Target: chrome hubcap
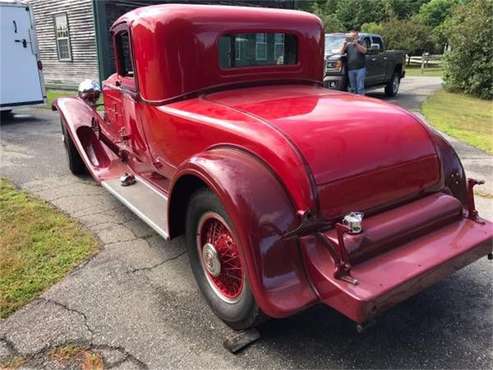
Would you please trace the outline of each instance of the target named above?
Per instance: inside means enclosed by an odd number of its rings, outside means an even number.
[[[245,279],[240,258],[238,246],[229,227],[224,219],[217,213],[210,211],[202,215],[198,223],[196,240],[197,250],[200,257],[202,268],[209,285],[217,296],[226,303],[235,303],[240,300],[244,291]]]
[[[393,86],[394,92],[398,92],[397,91],[399,87],[399,79],[396,77],[395,77],[393,82]]]
[[[219,276],[221,272],[221,264],[218,253],[214,246],[210,243],[207,243],[203,246],[202,251],[204,265],[208,273],[215,277]]]

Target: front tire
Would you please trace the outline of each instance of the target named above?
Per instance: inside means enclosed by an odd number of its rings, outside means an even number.
[[[63,140],[67,155],[67,159],[70,171],[74,175],[78,176],[86,174],[87,170],[85,165],[81,157],[74,144],[72,139],[68,133],[62,119],[61,121],[61,127],[63,136]]]
[[[397,71],[395,71],[390,80],[387,84],[385,88],[385,92],[386,96],[391,97],[395,97],[398,93],[400,85],[400,73]]]
[[[186,244],[192,271],[202,294],[215,314],[233,329],[240,330],[249,328],[259,323],[262,316],[250,289],[245,269],[239,255],[241,247],[232,230],[232,224],[225,210],[217,196],[206,188],[196,192],[192,197],[188,207],[186,219]]]

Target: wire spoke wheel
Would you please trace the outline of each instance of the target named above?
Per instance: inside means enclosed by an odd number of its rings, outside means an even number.
[[[234,239],[230,229],[224,219],[218,214],[214,212],[207,212],[203,214],[198,223],[196,241],[198,253],[204,273],[211,288],[220,299],[228,303],[234,303],[239,300],[243,291],[245,282],[245,275],[243,271],[237,243]]]

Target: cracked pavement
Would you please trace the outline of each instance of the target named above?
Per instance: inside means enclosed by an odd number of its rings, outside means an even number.
[[[24,189],[49,202],[77,220],[95,234],[101,242],[100,252],[77,268],[64,279],[8,318],[0,321],[0,361],[17,357],[26,358],[25,368],[54,368],[48,357],[51,350],[70,344],[80,345],[101,354],[106,368],[126,369],[187,368],[490,368],[493,364],[492,340],[493,326],[493,304],[491,262],[483,259],[471,265],[379,317],[375,326],[362,334],[357,334],[352,323],[336,312],[319,306],[288,319],[268,321],[260,329],[263,338],[236,356],[228,353],[222,346],[223,339],[233,332],[213,315],[199,294],[190,270],[182,238],[166,242],[103,189],[88,178],[76,178],[68,173],[57,114],[43,109],[19,109],[15,118],[1,125],[0,173]],[[487,195],[478,201],[481,214],[492,220],[493,174],[491,157],[475,149],[454,141],[469,174],[486,179],[490,183],[482,191]],[[439,87],[439,80],[410,78],[403,81],[401,97],[391,100],[414,110],[429,92]],[[380,98],[380,92],[370,94]]]

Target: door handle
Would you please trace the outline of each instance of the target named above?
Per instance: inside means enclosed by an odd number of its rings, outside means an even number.
[[[384,57],[384,60],[387,60],[387,57]]]
[[[13,40],[17,43],[22,43],[23,47],[26,48],[27,48],[27,43],[26,39],[21,39],[23,40],[15,39],[17,40]]]
[[[376,61],[376,58],[371,58],[372,61]]]

